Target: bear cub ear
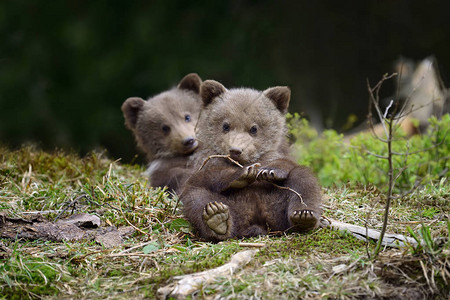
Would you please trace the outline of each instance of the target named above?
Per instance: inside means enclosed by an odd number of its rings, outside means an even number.
[[[194,73],[190,73],[185,76],[180,82],[177,87],[179,89],[192,91],[199,95],[200,92],[200,87],[202,83],[202,81],[198,74]]]
[[[125,118],[125,125],[130,129],[135,129],[139,112],[146,102],[146,101],[141,98],[137,97],[132,97],[130,98],[129,98],[122,104],[121,109]]]
[[[266,89],[263,93],[268,98],[273,102],[278,110],[284,114],[287,114],[290,98],[291,92],[289,88],[290,87],[282,86],[277,86],[279,87],[274,87]]]
[[[214,98],[222,94],[226,91],[226,88],[220,83],[216,81],[212,80],[207,80],[202,83],[200,91],[201,99],[202,97],[204,107],[208,106],[212,101]]]

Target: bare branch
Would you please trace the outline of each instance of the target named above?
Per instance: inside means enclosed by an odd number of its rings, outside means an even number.
[[[288,190],[296,194],[300,200],[303,205],[307,206],[306,203],[304,203],[303,199],[300,193],[299,193],[293,189],[289,187],[281,186],[269,181],[269,183],[270,183],[274,186],[280,189],[283,189]]]
[[[383,114],[383,119],[386,119],[389,109],[392,107],[394,100],[391,100],[388,106],[385,111],[384,116]]]
[[[366,149],[366,151],[368,154],[381,159],[390,159],[388,158],[390,157],[386,156],[379,155],[370,151]]]
[[[230,157],[230,155],[212,155],[208,157],[207,157],[202,164],[198,171],[200,171],[206,164],[210,159],[215,158],[225,158],[229,160],[233,163],[240,167],[241,168],[243,168],[243,166],[238,162]]]

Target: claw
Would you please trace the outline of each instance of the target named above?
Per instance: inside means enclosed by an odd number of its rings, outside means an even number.
[[[292,223],[301,231],[306,231],[314,228],[316,225],[318,221],[316,217],[314,212],[309,210],[297,210],[292,213],[292,214],[290,218]]]

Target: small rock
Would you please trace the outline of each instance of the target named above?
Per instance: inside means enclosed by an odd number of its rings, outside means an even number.
[[[118,231],[112,231],[104,234],[95,236],[95,241],[102,245],[106,248],[111,248],[122,244],[123,243],[123,239]]]

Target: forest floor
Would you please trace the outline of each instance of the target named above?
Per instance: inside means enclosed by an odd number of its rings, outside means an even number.
[[[105,153],[93,153],[81,158],[75,154],[61,151],[47,152],[29,146],[14,151],[0,147],[0,284],[0,299],[137,299],[170,296],[166,291],[172,291],[178,276],[214,269],[227,263],[239,252],[248,254],[245,260],[224,272],[214,271],[210,280],[196,284],[188,293],[190,298],[220,299],[354,299],[450,299],[450,245],[449,238],[450,186],[444,177],[440,182],[426,184],[408,195],[393,201],[389,216],[388,232],[417,237],[420,244],[386,248],[375,258],[371,255],[375,247],[374,243],[362,241],[345,232],[324,228],[306,234],[288,233],[276,233],[262,237],[213,243],[201,241],[181,215],[181,205],[176,197],[163,190],[150,188],[143,174],[143,167],[110,160]],[[344,186],[324,188],[324,215],[337,220],[380,230],[385,201],[384,193],[374,186]]]

